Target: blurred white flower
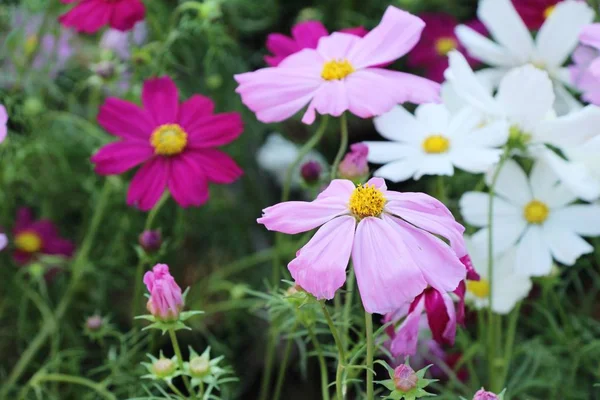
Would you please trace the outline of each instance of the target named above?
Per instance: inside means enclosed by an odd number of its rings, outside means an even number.
[[[418,106],[414,116],[401,106],[397,106],[387,113],[374,119],[376,129],[385,138],[392,141],[364,142],[369,147],[368,160],[372,163],[387,164],[375,171],[375,175],[397,182],[411,178],[418,179],[424,175],[453,175],[455,166],[463,170],[473,173],[485,172],[498,161],[502,152],[498,147],[506,143],[508,136],[508,126],[505,120],[498,120],[481,128],[481,114],[466,106],[453,116],[443,104],[427,104]]]
[[[479,81],[471,69],[463,55],[457,52],[450,53],[449,68],[446,72],[446,76],[456,95],[481,113],[483,121],[488,123],[499,120],[506,120],[510,129],[510,140],[514,143],[518,143],[527,151],[527,155],[545,160],[555,171],[563,183],[582,199],[590,201],[600,197],[600,183],[596,183],[585,168],[563,159],[546,146],[550,145],[563,151],[578,146],[599,134],[597,127],[600,126],[600,108],[592,105],[564,116],[556,117],[553,108],[554,95],[551,82],[547,73],[530,65],[513,69],[501,80],[496,97],[492,96],[488,88]]]
[[[561,183],[551,169],[543,162],[535,163],[528,178],[516,161],[508,160],[499,173],[495,188],[492,219],[493,229],[493,253],[499,255],[516,245],[516,254],[514,262],[514,270],[522,275],[531,276],[547,276],[552,270],[553,258],[564,265],[573,265],[581,255],[593,252],[593,247],[580,236],[600,236],[600,205],[572,204],[577,197]],[[489,233],[488,216],[489,194],[481,192],[467,192],[461,197],[459,205],[466,222],[474,226],[483,228],[473,235],[472,242],[475,247],[486,254]],[[493,172],[486,174],[486,182],[490,187]]]
[[[270,173],[276,180],[280,186],[283,186],[288,169],[292,163],[296,160],[300,147],[294,143],[286,139],[280,133],[271,133],[268,137],[264,144],[259,150],[257,154],[257,161],[259,166]],[[302,179],[300,172],[301,165],[309,161],[316,161],[323,167],[323,171],[327,169],[327,163],[324,157],[319,153],[315,151],[311,151],[300,162],[292,174],[291,189],[297,189],[301,187]]]
[[[477,309],[488,308],[490,301],[490,293],[493,297],[492,302],[492,311],[498,314],[508,314],[515,306],[520,301],[527,297],[532,287],[532,283],[530,278],[515,271],[516,253],[516,248],[512,247],[508,251],[494,259],[493,272],[493,278],[490,283],[488,272],[488,260],[487,253],[474,245],[470,238],[466,237],[465,240],[474,267],[481,277],[481,281],[467,281],[465,298],[466,302]],[[489,286],[493,284],[493,289]]]
[[[495,76],[496,82],[512,68],[529,64],[547,71],[553,80],[557,96],[557,107],[562,114],[581,106],[566,89],[563,84],[570,84],[569,72],[563,66],[577,46],[579,34],[584,26],[592,22],[594,18],[594,10],[583,1],[566,0],[557,4],[538,32],[534,41],[529,31],[510,0],[481,0],[477,12],[478,17],[488,30],[495,42],[465,25],[461,25],[456,28],[457,37],[467,50],[469,55],[491,66],[488,76]]]

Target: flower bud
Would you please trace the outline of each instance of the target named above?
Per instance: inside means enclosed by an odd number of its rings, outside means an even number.
[[[206,354],[201,356],[197,356],[191,359],[189,365],[190,372],[192,376],[200,378],[205,376],[210,373],[210,359]]]
[[[90,331],[94,332],[100,330],[103,324],[103,320],[101,316],[97,315],[93,315],[89,317],[88,317],[86,321],[86,328]]]
[[[138,241],[140,245],[147,253],[151,253],[159,250],[162,244],[162,237],[160,231],[156,230],[144,230],[139,236]]]
[[[473,400],[498,400],[499,398],[497,395],[491,392],[486,391],[484,390],[486,389],[482,388],[480,390],[476,392],[473,398]]]
[[[304,181],[309,185],[315,184],[319,181],[322,170],[321,166],[318,162],[314,161],[308,161],[301,166],[301,175]]]
[[[171,275],[167,264],[158,264],[154,266],[153,270],[146,273],[143,280],[150,294],[150,297],[147,303],[147,310],[156,318],[165,321],[173,321],[178,319],[180,313],[183,308],[183,301],[181,288],[177,284]]]
[[[338,171],[341,178],[347,179],[355,181],[365,179],[369,173],[367,158],[368,152],[368,147],[361,143],[355,143],[350,148],[350,152],[346,154],[346,155],[340,164]]]
[[[395,368],[393,378],[396,389],[404,393],[408,392],[416,387],[418,382],[418,378],[414,370],[410,366],[405,364],[402,364]]]
[[[44,111],[44,104],[40,98],[36,97],[27,97],[24,102],[23,107],[23,113],[28,117],[34,117],[38,115]]]
[[[222,86],[223,82],[223,78],[218,74],[210,74],[206,79],[206,84],[209,89],[214,90],[218,89]]]
[[[164,378],[169,376],[175,372],[176,368],[176,364],[171,359],[165,358],[160,358],[152,364],[152,371],[156,376],[160,378]]]

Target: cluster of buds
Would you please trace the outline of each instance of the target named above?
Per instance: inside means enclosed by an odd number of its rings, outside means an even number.
[[[390,379],[378,382],[380,384],[386,387],[391,392],[385,399],[396,400],[415,400],[419,398],[432,396],[433,395],[424,389],[431,383],[436,381],[433,379],[425,379],[424,376],[429,366],[416,372],[407,364],[402,364],[393,369],[383,361],[377,361],[387,369],[390,375]]]

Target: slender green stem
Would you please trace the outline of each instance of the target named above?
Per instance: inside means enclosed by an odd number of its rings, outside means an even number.
[[[55,323],[51,324],[45,323],[41,329],[35,337],[30,343],[26,350],[21,354],[20,358],[14,366],[10,374],[0,390],[0,399],[5,398],[9,391],[15,383],[21,376],[33,357],[38,354],[40,349],[48,338],[57,328],[61,319],[63,318],[77,289],[85,268],[91,248],[92,244],[108,203],[110,191],[110,182],[106,181],[97,204],[87,233],[72,264],[72,273],[70,282],[64,294],[55,311]]]
[[[281,392],[285,378],[287,367],[288,362],[292,347],[293,342],[293,338],[288,338],[284,352],[283,358],[281,363],[277,380],[274,393],[271,400],[279,400],[280,396],[281,396]],[[291,330],[290,334],[295,332],[297,328],[297,321]]]
[[[448,198],[446,188],[445,180],[443,175],[439,175],[437,178],[437,188],[436,190],[438,199],[443,203],[447,205],[448,201]]]
[[[322,400],[330,400],[329,390],[328,373],[327,366],[323,354],[321,347],[312,327],[313,326],[308,326],[308,333],[311,340],[315,349],[319,363],[321,376],[321,380]]]
[[[178,389],[177,388],[173,383],[167,381],[167,383],[170,389],[175,393],[180,396],[184,398],[186,398],[186,396]]]
[[[265,366],[261,383],[261,387],[259,399],[262,400],[266,400],[270,386],[270,381],[272,373],[274,358],[275,347],[278,336],[278,332],[276,328],[272,326],[269,330],[269,337],[266,350],[265,362]]]
[[[503,365],[504,369],[501,376],[500,383],[500,387],[504,387],[506,383],[507,378],[511,361],[513,356],[514,344],[515,339],[518,320],[520,314],[520,310],[522,302],[519,302],[511,312],[508,325],[507,336],[504,353],[504,360]]]
[[[349,273],[347,279],[346,294],[343,312],[344,333],[343,337],[344,343],[344,348],[346,352],[348,348],[350,343],[350,338],[349,334],[351,325],[351,311],[353,303],[353,298],[355,281],[355,277],[354,270],[351,263]]]
[[[340,116],[340,125],[341,137],[340,146],[333,164],[332,163],[331,176],[331,180],[335,179],[337,175],[338,171],[339,165],[343,157],[347,150],[348,144],[348,127],[346,114],[345,113]]]
[[[330,314],[324,301],[321,301],[320,303],[325,318],[327,323],[335,342],[338,352],[338,361],[336,377],[336,391],[338,400],[344,400],[343,387],[343,371],[346,361],[345,350],[342,342],[341,342],[337,328],[335,326]]]
[[[159,200],[151,210],[148,215],[146,221],[144,228],[144,230],[150,230],[155,219],[158,213],[170,196],[168,191],[165,191]]]
[[[367,338],[367,348],[366,365],[367,369],[366,371],[367,377],[366,390],[367,400],[374,400],[373,375],[374,375],[373,370],[374,346],[373,330],[372,315],[365,310],[365,323]]]
[[[62,374],[42,374],[44,375],[37,376],[33,379],[35,383],[45,382],[58,382],[69,383],[84,386],[89,388],[93,390],[105,399],[114,400],[118,398],[108,391],[103,385],[82,377]]]
[[[180,370],[184,371],[183,358],[175,332],[173,329],[169,329],[169,334],[175,354],[177,358],[177,362]],[[187,390],[191,397],[194,393],[194,392],[187,375],[182,375],[183,380]]]

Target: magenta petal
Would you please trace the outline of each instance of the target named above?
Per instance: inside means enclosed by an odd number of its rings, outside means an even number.
[[[198,165],[199,169],[203,171],[209,181],[222,184],[228,184],[232,183],[240,177],[243,173],[243,172],[230,156],[216,149],[204,149],[200,150],[190,150],[185,153]]]
[[[351,34],[360,37],[364,37],[369,31],[362,26],[357,26],[359,27],[355,27],[342,29],[339,32]]]
[[[320,38],[327,36],[328,32],[324,25],[319,21],[305,21],[297,24],[292,28],[292,35],[298,45],[299,49],[308,48],[316,49],[316,48]]]
[[[147,112],[136,105],[127,101],[116,98],[108,98],[101,107],[97,118],[100,125],[110,133],[118,137],[136,139],[148,140],[155,127],[156,127],[151,116]]]
[[[293,39],[287,36],[277,33],[272,33],[267,36],[266,48],[274,55],[272,56],[265,56],[265,61],[269,66],[274,67],[278,66],[286,57],[300,50],[301,49]]]
[[[95,154],[91,158],[92,163],[96,164],[95,168],[95,172],[101,175],[106,175],[121,174],[142,163],[154,156],[154,150],[150,144],[146,142],[128,140],[108,144],[103,147]]]
[[[434,339],[439,343],[454,344],[452,343],[447,343],[446,337],[445,333],[448,325],[451,324],[451,316],[449,315],[449,311],[446,307],[444,296],[436,290],[427,290],[425,296],[425,307],[430,328]],[[454,328],[456,328],[454,312],[453,304],[452,307],[452,313],[454,317]]]
[[[87,0],[79,3],[68,12],[59,17],[59,22],[66,27],[74,28],[76,31],[86,33],[94,33],[100,29],[103,26],[108,24],[112,13],[112,6],[101,0]]]
[[[112,15],[110,21],[110,25],[111,27],[121,31],[127,31],[133,28],[136,23],[143,20],[145,16],[145,8],[143,3],[139,0],[120,0],[113,5]]]
[[[45,254],[54,255],[61,255],[66,257],[70,257],[73,255],[75,248],[74,244],[70,241],[57,237],[53,237],[48,240],[44,241],[43,246],[42,252]]]
[[[182,124],[188,135],[188,148],[198,149],[221,146],[229,143],[239,137],[243,130],[243,122],[240,114],[235,112],[231,112],[202,117],[196,119]]]
[[[179,108],[179,116],[178,120],[180,125],[189,133],[189,129],[193,129],[196,120],[212,116],[214,112],[214,103],[210,98],[200,95],[194,95],[182,103]]]
[[[17,210],[16,217],[15,225],[13,231],[17,234],[18,232],[23,230],[30,226],[33,221],[33,214],[30,208],[22,207]]]
[[[205,203],[209,197],[208,182],[204,174],[195,161],[185,153],[171,160],[171,170],[168,181],[168,187],[171,194],[177,203],[183,207],[195,206],[199,206]]]
[[[297,257],[288,264],[288,268],[296,283],[319,299],[331,299],[335,296],[335,292],[343,285],[346,279],[346,269],[350,256],[354,236],[355,220],[352,216],[343,216],[333,219],[322,226],[308,243],[297,252]]]
[[[145,80],[142,91],[142,101],[145,109],[153,119],[156,125],[160,125],[178,122],[179,105],[178,94],[178,89],[173,81],[169,76]]]
[[[424,309],[424,300],[421,296],[411,307],[412,308],[406,318],[399,327],[392,340],[391,347],[391,352],[395,357],[402,356],[409,356],[417,354],[417,348],[420,325],[421,316]]]
[[[456,315],[457,323],[464,324],[465,312],[465,301],[466,285],[465,281],[461,281],[458,286],[453,293],[458,297],[459,301],[457,306]]]
[[[144,211],[148,211],[153,208],[164,192],[167,185],[170,167],[170,160],[162,157],[155,157],[144,164],[138,171],[132,180],[128,191],[127,200],[127,204],[131,206],[135,206]]]
[[[352,255],[358,284],[363,304],[367,312],[372,313],[385,314],[396,310],[406,303],[411,301],[427,287],[427,283],[419,268],[402,238],[392,226],[379,218],[367,217],[358,224]]]

